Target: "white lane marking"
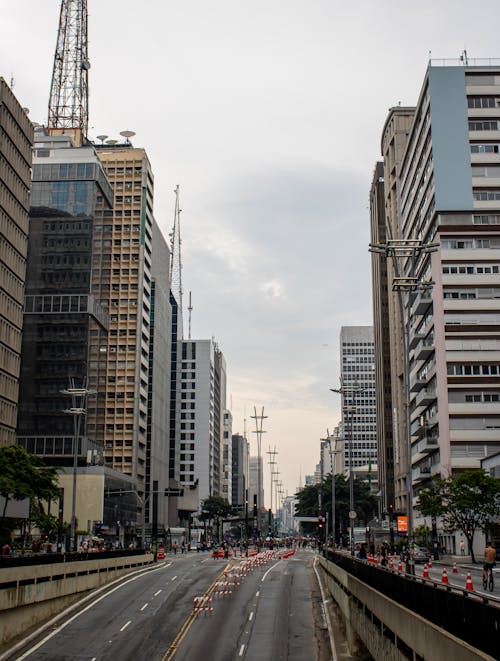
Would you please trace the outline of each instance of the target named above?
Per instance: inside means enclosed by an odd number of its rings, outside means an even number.
[[[162,590],[160,588],[158,591],[154,593],[154,596],[156,596],[160,594]]]
[[[239,656],[242,657],[244,652],[245,646],[246,645],[242,644],[239,652]]]
[[[209,558],[206,559],[201,561],[201,563],[204,563],[209,561],[211,559]]]
[[[120,630],[121,633],[123,631],[130,625],[131,621],[128,621]]]
[[[82,614],[89,610],[98,603],[119,589],[145,575],[151,573],[164,569],[164,565],[152,570],[141,571],[135,576],[123,582],[94,600],[85,607],[76,613],[66,621],[56,628],[52,630],[49,634],[15,661],[23,661],[30,655],[45,644],[46,642],[59,633]],[[103,589],[108,586],[104,586]]]
[[[172,562],[169,562],[169,563],[165,565],[165,569],[166,568],[172,565]]]
[[[96,657],[94,657],[90,660],[92,661],[96,661]]]
[[[257,591],[256,593],[256,597],[258,597],[260,595],[260,591]]]
[[[254,613],[252,612],[250,612],[249,616],[248,620],[249,618],[249,621],[252,621]]]
[[[140,611],[143,611],[148,605],[148,603],[146,603],[141,607]]]
[[[279,564],[282,562],[281,560],[277,562],[271,567],[266,571],[261,580],[263,583],[269,573]]]
[[[177,579],[177,576],[173,576],[175,577],[172,577],[171,581],[173,581]]]

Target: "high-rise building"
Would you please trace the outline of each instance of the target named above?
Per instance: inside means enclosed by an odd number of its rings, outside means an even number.
[[[439,244],[436,252],[420,252],[415,258],[404,261],[402,276],[418,275],[420,281],[432,284],[406,296],[405,321],[408,325],[409,351],[411,474],[415,500],[419,491],[435,475],[446,477],[465,469],[479,468],[482,458],[497,451],[500,444],[498,436],[500,389],[500,67],[478,61],[472,63],[465,57],[452,66],[429,65],[397,170],[397,217],[402,239],[418,239]],[[393,400],[399,418],[404,418],[404,404]],[[396,494],[403,491],[396,482]],[[384,174],[388,166],[384,157]]]
[[[231,504],[233,504],[232,495],[232,415],[230,411],[225,410],[223,417],[222,457],[221,474],[221,495]]]
[[[261,508],[264,502],[263,473],[263,457],[253,456],[249,456],[249,484],[248,488],[249,502],[249,507],[252,508],[255,501],[255,496],[257,496],[257,502]],[[260,472],[260,484],[261,486],[259,494],[259,470]]]
[[[93,146],[75,147],[69,136],[49,136],[41,126],[35,134],[23,335],[17,441],[31,453],[43,455],[54,465],[73,465],[75,436],[74,417],[65,412],[71,405],[71,399],[61,392],[72,384],[77,388],[84,388],[104,377],[104,367],[97,359],[101,347],[106,348],[109,323],[107,312],[99,303],[92,265],[97,244],[100,240],[104,215],[112,209],[112,191]],[[79,464],[86,465],[88,451],[102,454],[102,436],[95,427],[87,424],[98,408],[98,397],[88,397],[87,416],[81,416],[76,452]]]
[[[33,127],[26,114],[4,79],[0,77],[0,349],[2,356],[0,363],[0,445],[15,445],[19,388],[21,341],[27,249],[29,198],[32,159]]]
[[[346,471],[363,466],[372,466],[375,471],[377,462],[376,409],[375,386],[373,326],[346,326],[341,328],[340,338],[341,358],[341,378],[342,386],[345,391],[342,398],[342,425],[345,435],[343,462]]]
[[[168,451],[171,312],[169,298],[169,248],[153,216],[154,181],[149,159],[144,149],[134,147],[128,142],[122,145],[99,145],[98,155],[113,189],[113,210],[104,209],[102,232],[93,259],[93,278],[98,288],[100,302],[109,315],[109,339],[106,346],[92,345],[94,360],[103,364],[96,387],[98,404],[95,416],[88,418],[88,429],[94,428],[104,436],[106,465],[135,479],[146,526],[153,528],[167,524],[164,491],[168,484]],[[97,205],[105,203],[101,195]]]
[[[377,428],[379,448],[379,481],[381,489],[382,511],[406,513],[407,444],[406,420],[405,416],[404,345],[401,312],[397,293],[392,289],[392,284],[399,271],[395,270],[396,265],[390,260],[382,260],[375,254],[372,259],[374,327],[374,336],[376,353],[375,364],[377,392]],[[389,239],[402,240],[399,216],[399,190],[398,173],[416,108],[398,106],[391,108],[383,129],[381,147],[383,158],[383,172],[381,177],[380,166],[376,169],[370,196],[371,237],[372,243],[383,243]],[[380,198],[383,189],[383,207]]]
[[[246,504],[248,494],[249,482],[248,474],[249,446],[247,439],[242,434],[232,434],[232,501],[233,505],[238,505],[242,506]]]
[[[222,441],[223,437],[224,415],[226,408],[226,367],[223,355],[214,340],[189,340],[180,342],[180,370],[178,384],[180,408],[180,417],[177,423],[178,459],[176,470],[176,478],[181,486],[198,486],[199,502],[210,496],[222,496],[221,461],[223,456]]]

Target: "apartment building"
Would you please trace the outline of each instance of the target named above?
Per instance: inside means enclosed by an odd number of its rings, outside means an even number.
[[[230,411],[226,410],[223,416],[222,456],[221,475],[221,495],[231,504],[233,504],[232,493],[232,472],[233,468],[232,455],[232,415]]]
[[[397,218],[401,238],[437,243],[440,247],[434,252],[421,251],[413,258],[402,262],[402,275],[416,277],[424,286],[406,296],[404,317],[409,333],[409,356],[411,472],[415,503],[420,489],[435,475],[446,477],[465,469],[479,468],[482,459],[499,450],[500,354],[500,65],[463,58],[452,65],[430,62],[415,110],[407,115],[403,153],[390,159],[388,124],[394,119],[394,108],[390,112],[383,135],[385,194],[388,200],[388,169],[393,163],[392,182],[395,174],[397,198],[389,209]],[[393,410],[400,419],[404,418],[404,401],[392,391]],[[406,489],[406,481],[402,476],[398,485],[396,446],[395,442],[395,497]],[[391,359],[400,349],[391,333]],[[399,376],[402,368],[393,364],[391,370]],[[392,218],[386,209],[387,223]]]
[[[374,335],[372,326],[343,326],[340,332],[340,350],[341,380],[344,391],[342,398],[342,427],[345,439],[342,458],[344,469],[347,473],[352,469],[357,469],[363,466],[377,466],[377,439],[374,349]]]
[[[226,367],[224,357],[217,344],[212,340],[188,340],[180,342],[178,384],[178,400],[180,404],[180,414],[176,429],[177,445],[177,457],[175,469],[175,479],[184,487],[198,486],[198,503],[210,496],[222,496],[221,470],[223,454],[224,412],[226,408]]]
[[[94,416],[88,416],[88,429],[103,435],[106,465],[135,479],[139,499],[138,508],[143,513],[146,526],[150,530],[166,525],[166,501],[162,495],[168,484],[168,449],[171,309],[169,299],[169,248],[153,217],[154,178],[146,150],[127,144],[98,145],[97,153],[113,190],[113,209],[103,209],[104,220],[100,239],[97,243],[93,261],[93,280],[99,293],[100,303],[109,315],[109,337],[106,346],[92,346],[94,365],[101,363],[104,369],[97,382],[98,406]],[[97,200],[98,209],[105,202],[101,195]]]
[[[27,250],[29,199],[31,177],[33,126],[5,80],[0,77],[0,353],[0,445],[15,445],[18,407],[21,341]]]

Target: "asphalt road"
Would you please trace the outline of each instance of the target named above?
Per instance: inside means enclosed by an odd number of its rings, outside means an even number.
[[[309,552],[299,552],[294,557],[280,560],[278,555],[264,563],[254,563],[253,569],[234,581],[242,560],[237,558],[230,561],[214,560],[205,553],[194,553],[174,556],[151,570],[127,577],[75,611],[63,622],[11,658],[20,661],[24,659],[59,661],[128,661],[211,660],[290,660],[327,661],[330,657],[328,636],[321,613],[321,600],[313,568],[314,555]],[[195,598],[205,595],[212,599],[204,604],[214,610],[197,613],[193,608]]]
[[[453,568],[448,565],[445,566],[438,563],[433,563],[432,569],[428,569],[429,578],[437,582],[442,582],[442,577],[443,569],[447,570],[449,584],[464,589],[466,588],[467,574],[470,570],[474,591],[483,596],[492,596],[500,599],[500,572],[497,567],[494,571],[494,588],[493,592],[484,590],[482,584],[482,565],[464,567],[457,565],[457,573],[453,573]],[[424,564],[416,564],[416,576],[422,576]]]

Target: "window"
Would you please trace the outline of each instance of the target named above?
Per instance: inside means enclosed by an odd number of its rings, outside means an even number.
[[[495,120],[489,120],[485,121],[469,121],[469,131],[480,131],[485,130],[490,131],[494,131],[498,130],[499,122]]]

